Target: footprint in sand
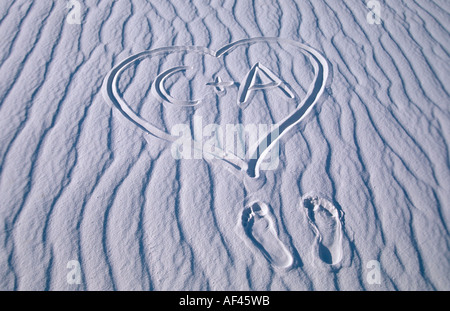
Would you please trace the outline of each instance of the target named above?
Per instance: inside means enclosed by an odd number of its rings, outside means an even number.
[[[342,240],[343,234],[342,230],[341,213],[333,204],[324,198],[312,197],[307,197],[302,200],[303,207],[306,209],[308,220],[312,228],[316,235],[318,248],[318,257],[324,262],[331,265],[335,265],[341,262],[343,253],[342,248]]]
[[[272,219],[269,214],[269,209],[267,205],[261,202],[253,202],[244,211],[242,217],[242,222],[245,232],[253,242],[261,251],[271,264],[278,267],[286,268],[292,265],[293,261],[293,258],[287,249],[278,237]]]

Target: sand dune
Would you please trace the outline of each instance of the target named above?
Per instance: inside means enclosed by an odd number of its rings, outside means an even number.
[[[450,2],[443,0],[379,1],[381,24],[369,23],[366,1],[239,1],[123,0],[47,1],[0,1],[0,290],[450,290],[449,222],[450,218],[450,163],[449,154]],[[255,124],[279,125],[280,136],[269,135],[268,149],[254,160],[249,150],[243,157],[228,151],[228,159],[173,159],[172,144],[177,138],[169,133],[176,124],[185,124],[194,131],[194,116],[202,116],[202,125]],[[380,283],[372,284],[367,278],[371,260],[380,262]],[[270,150],[279,151],[275,169],[259,171]],[[68,276],[79,263],[80,282],[68,282]],[[229,45],[253,38],[266,38],[252,45]]]

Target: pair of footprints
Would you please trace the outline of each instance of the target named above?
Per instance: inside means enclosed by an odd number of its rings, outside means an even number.
[[[340,263],[342,259],[342,214],[332,203],[325,199],[316,197],[307,197],[302,200],[301,204],[305,211],[310,225],[316,236],[316,255],[324,262],[329,265],[335,265]],[[278,237],[272,218],[269,213],[269,208],[265,203],[259,202],[253,202],[246,207],[242,216],[242,224],[247,235],[255,245],[261,251],[271,264],[277,267],[286,268],[290,267],[294,261],[292,256],[288,249]]]

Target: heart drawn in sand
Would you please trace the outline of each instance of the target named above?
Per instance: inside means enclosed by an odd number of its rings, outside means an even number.
[[[237,121],[255,124],[271,124],[267,127],[258,127],[258,136],[243,154],[239,154],[220,144],[205,143],[200,146],[215,157],[222,159],[245,172],[251,177],[258,177],[264,160],[277,143],[279,139],[303,119],[319,99],[324,90],[328,75],[328,65],[326,60],[319,52],[308,46],[288,39],[260,37],[233,42],[215,51],[208,48],[195,46],[182,46],[166,47],[142,52],[124,60],[113,68],[105,77],[102,89],[105,100],[120,111],[126,118],[147,133],[161,139],[174,143],[180,138],[172,132],[177,120],[195,127],[203,126],[198,120],[214,123],[229,124]],[[121,77],[143,63],[149,71],[146,80],[150,99],[148,116],[129,99],[121,91]],[[199,136],[194,134],[192,140],[193,146],[198,146]]]

